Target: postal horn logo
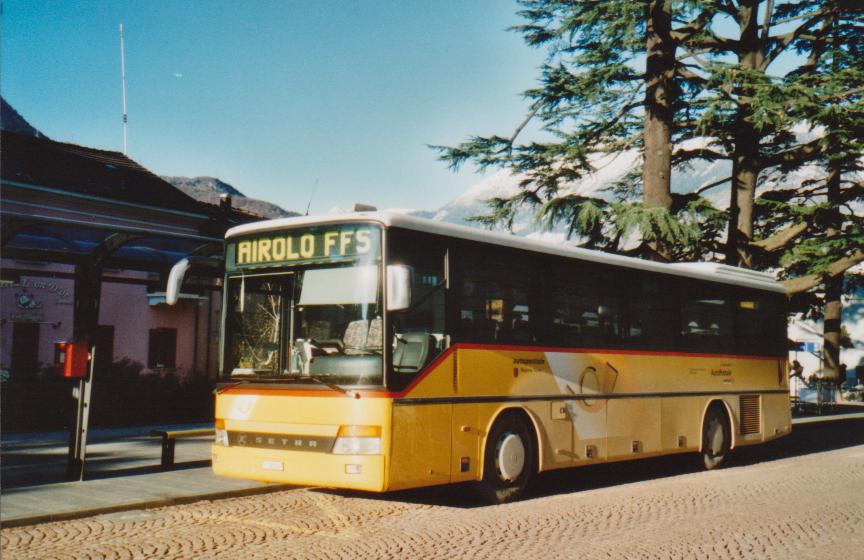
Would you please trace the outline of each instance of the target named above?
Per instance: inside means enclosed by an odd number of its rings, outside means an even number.
[[[31,310],[41,308],[42,303],[37,301],[35,297],[31,294],[25,292],[16,294],[16,303],[18,308],[26,310]]]

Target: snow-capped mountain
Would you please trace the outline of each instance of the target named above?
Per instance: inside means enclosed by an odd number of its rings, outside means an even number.
[[[433,219],[466,225],[479,225],[468,221],[470,217],[486,214],[490,211],[487,202],[491,198],[512,196],[519,191],[520,178],[507,170],[500,170],[487,176],[433,213]],[[560,195],[575,194],[609,199],[611,195],[608,188],[636,169],[640,163],[641,155],[636,149],[612,154],[599,154],[592,159],[594,171],[562,188]],[[690,193],[731,177],[731,162],[727,160],[711,161],[698,158],[683,168],[673,171],[671,180],[673,193]],[[817,166],[811,164],[785,176],[774,169],[761,176],[757,193],[800,185],[804,182],[822,175],[824,171]],[[523,208],[518,212],[514,222],[513,232],[518,235],[563,237],[561,228],[548,232],[543,232],[536,219],[537,208]],[[730,185],[728,181],[705,191],[703,195],[716,207],[723,209],[729,207]],[[699,138],[684,143],[680,147],[689,150],[708,147],[708,140]],[[797,131],[800,141],[808,141],[821,132],[808,130],[803,126]]]
[[[470,217],[489,213],[487,201],[492,198],[512,196],[518,192],[520,177],[507,170],[500,170],[484,177],[476,184],[431,214],[432,219],[480,228],[479,223],[467,221]],[[608,198],[607,188],[635,169],[641,156],[635,149],[613,155],[598,157],[593,163],[596,171],[566,186],[561,194],[575,194]],[[703,187],[730,177],[732,164],[726,160],[712,162],[700,159],[693,162],[685,169],[674,171],[672,175],[672,190],[678,193],[692,193]],[[843,323],[855,344],[855,348],[843,350],[842,361],[850,367],[864,367],[864,300],[860,291],[855,297],[846,300],[843,310]],[[824,170],[812,164],[787,175],[771,170],[761,177],[757,195],[767,191],[798,186],[808,180],[824,175]],[[536,208],[522,208],[514,220],[513,233],[554,242],[566,242],[563,226],[551,231],[543,231],[536,221]],[[822,324],[817,321],[796,318],[790,327],[789,337],[797,341],[811,341],[821,345]],[[728,182],[705,191],[704,196],[718,208],[727,208],[730,200],[730,184]],[[822,368],[817,358],[798,355],[809,372]],[[429,213],[414,212],[413,214],[428,217]],[[799,137],[813,133],[799,131]],[[689,148],[699,147],[699,142],[695,141]]]

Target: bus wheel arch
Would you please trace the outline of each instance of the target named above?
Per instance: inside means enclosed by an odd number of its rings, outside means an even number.
[[[481,476],[477,484],[479,492],[487,501],[498,504],[514,501],[519,498],[531,479],[537,473],[539,461],[539,448],[536,422],[526,410],[516,407],[500,410],[491,422],[486,434],[481,463]]]
[[[734,449],[734,442],[733,417],[728,405],[723,399],[715,399],[708,403],[703,413],[700,431],[700,438],[699,455],[705,469],[710,470],[716,468],[724,461],[730,450]]]

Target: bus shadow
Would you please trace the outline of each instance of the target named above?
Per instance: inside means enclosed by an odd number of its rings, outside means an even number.
[[[594,490],[700,472],[702,468],[700,457],[694,453],[572,468],[542,473],[536,477],[523,496],[523,500],[537,499],[557,495]],[[759,446],[737,449],[725,461],[722,468],[744,467],[764,462],[801,456],[864,444],[864,419],[841,420],[800,425],[795,426],[791,435]],[[488,506],[473,489],[471,484],[457,484],[448,486],[424,488],[389,493],[384,496],[354,492],[327,490],[339,495],[388,500],[415,504],[469,509]]]

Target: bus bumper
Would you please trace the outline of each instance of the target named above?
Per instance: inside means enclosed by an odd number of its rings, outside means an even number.
[[[383,455],[346,455],[327,453],[269,450],[244,447],[236,448],[214,445],[212,449],[213,473],[222,476],[270,482],[287,483],[303,486],[334,487],[380,492],[385,490],[385,463]]]

